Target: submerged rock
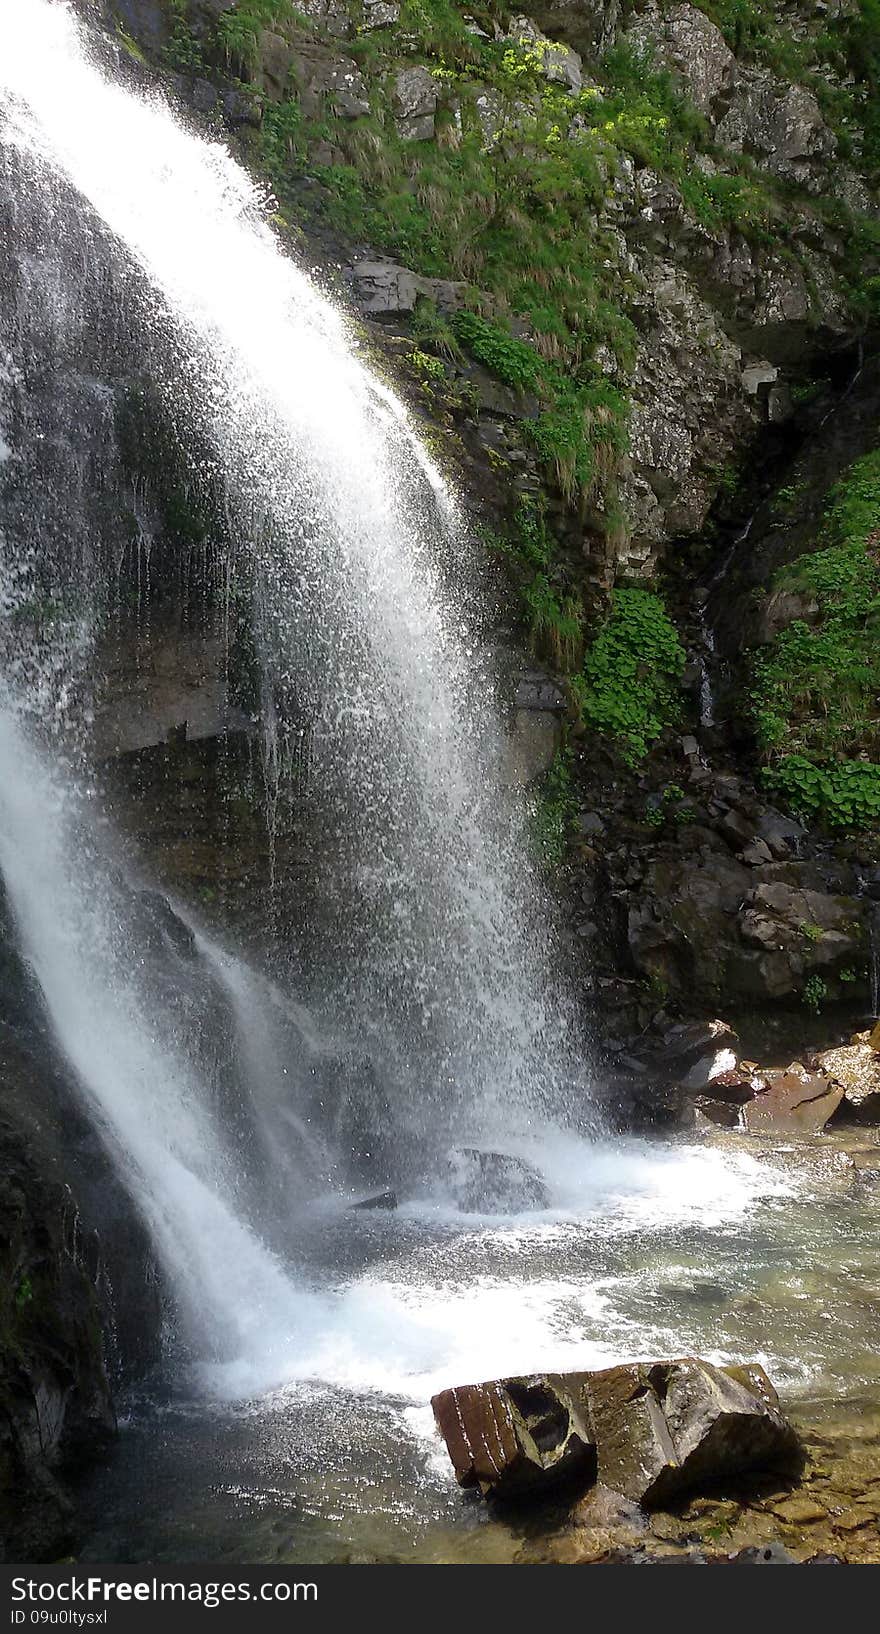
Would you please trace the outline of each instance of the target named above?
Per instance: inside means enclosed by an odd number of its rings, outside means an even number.
[[[607,1486],[648,1508],[660,1507],[682,1494],[752,1470],[791,1469],[800,1461],[800,1445],[795,1431],[780,1412],[776,1392],[761,1367],[754,1365],[721,1369],[702,1360],[689,1357],[673,1361],[626,1364],[586,1375],[589,1416],[597,1445],[598,1477]]]
[[[392,1211],[398,1208],[398,1199],[396,1193],[390,1189],[370,1196],[351,1205],[352,1211],[364,1211],[379,1210]]]
[[[448,1156],[447,1184],[457,1206],[465,1213],[511,1213],[548,1206],[548,1195],[543,1180],[526,1161],[513,1155],[467,1147],[453,1149]]]
[[[596,1456],[583,1389],[583,1375],[546,1375],[520,1377],[449,1389],[431,1398],[434,1416],[447,1447],[460,1486],[479,1488],[483,1495],[504,1498],[542,1491],[568,1477],[579,1476],[585,1485],[595,1477]]]

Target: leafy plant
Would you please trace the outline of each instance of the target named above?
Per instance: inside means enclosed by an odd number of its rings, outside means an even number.
[[[818,610],[814,623],[796,619],[759,654],[753,666],[752,704],[759,745],[769,761],[765,776],[770,787],[801,815],[837,830],[872,828],[880,824],[880,553],[880,453],[879,449],[856,462],[830,494],[823,526],[825,546],[800,558],[776,577],[776,586],[811,596]]]
[[[818,1015],[828,995],[827,985],[821,976],[813,974],[806,981],[803,991],[803,1002],[814,1014]]]
[[[542,363],[534,348],[511,334],[496,323],[484,319],[471,312],[461,311],[451,316],[450,325],[458,341],[470,352],[473,357],[506,384],[519,392],[534,391],[539,387],[542,374]]]
[[[630,764],[639,761],[678,713],[677,685],[685,663],[684,648],[658,594],[638,588],[621,588],[612,592],[610,615],[588,650],[582,674],[574,679],[573,688],[584,722],[616,739]]]

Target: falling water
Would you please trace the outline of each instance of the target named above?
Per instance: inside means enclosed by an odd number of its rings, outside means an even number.
[[[338,314],[279,249],[252,183],[224,149],[189,133],[157,95],[136,96],[91,65],[78,28],[64,6],[20,0],[4,11],[1,78],[6,88],[7,138],[36,161],[39,189],[51,194],[61,173],[90,205],[153,290],[162,323],[170,312],[184,356],[179,388],[196,398],[222,464],[230,509],[252,572],[266,714],[306,712],[312,732],[310,783],[318,795],[323,841],[314,869],[312,912],[326,1008],[389,1042],[418,1086],[423,1115],[450,1111],[481,1129],[540,1115],[572,1063],[566,1009],[550,975],[549,931],[536,937],[535,892],[514,809],[502,794],[496,706],[488,673],[456,608],[469,601],[473,566],[451,501],[392,395],[363,370]],[[455,594],[444,595],[441,573],[452,578]]]
[[[309,738],[309,766],[298,792],[320,826],[310,897],[301,910],[311,921],[309,991],[319,994],[323,1024],[382,1055],[401,1148],[418,1136],[423,1170],[439,1138],[523,1145],[563,1111],[579,1072],[567,1000],[553,976],[554,941],[527,858],[519,810],[503,790],[497,699],[476,631],[473,560],[454,503],[392,394],[364,370],[339,315],[279,248],[252,182],[224,149],[191,133],[156,92],[135,94],[93,63],[86,33],[63,3],[13,0],[0,13],[0,144],[21,209],[15,230],[53,223],[47,263],[21,249],[11,345],[25,352],[42,324],[46,360],[67,356],[112,310],[123,385],[126,350],[148,336],[170,416],[201,423],[252,603],[272,779],[281,785],[287,744]],[[156,1006],[137,946],[138,924],[106,824],[89,799],[88,731],[71,729],[106,600],[99,580],[112,472],[112,390],[84,381],[95,452],[83,457],[76,402],[64,401],[44,470],[35,456],[48,406],[37,402],[28,444],[27,375],[11,356],[2,360],[44,500],[27,494],[26,461],[4,419],[4,459],[11,469],[2,578],[6,687],[0,719],[2,863],[24,950],[83,1094],[151,1227],[190,1326],[217,1355],[246,1351],[268,1320],[283,1349],[302,1314],[248,1189],[242,1123],[270,1158],[279,1144],[297,1152],[290,1189],[308,1166],[327,1175],[333,1164],[293,1093],[285,1104],[244,1020],[256,980],[228,956],[200,944],[238,1019],[236,1045],[248,1082],[247,1106],[230,1111],[187,1042]],[[75,616],[46,621],[40,598],[74,588]],[[150,549],[149,525],[132,494],[138,558]],[[14,633],[26,608],[39,653]]]
[[[715,712],[716,704],[713,676],[713,671],[717,658],[717,643],[710,605],[712,595],[724,581],[738,548],[749,538],[754,520],[754,513],[734,536],[720,563],[702,590],[698,611],[701,633],[702,651],[699,661],[700,680],[699,685],[699,716],[701,728],[708,729],[714,727],[716,722]]]

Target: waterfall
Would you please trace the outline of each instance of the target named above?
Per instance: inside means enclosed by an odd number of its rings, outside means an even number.
[[[138,922],[106,822],[91,800],[87,707],[71,708],[88,691],[89,655],[107,603],[101,553],[112,546],[113,473],[100,384],[84,379],[95,458],[68,448],[59,428],[54,467],[40,462],[34,415],[50,413],[22,359],[43,324],[46,358],[106,324],[105,350],[124,381],[126,349],[147,356],[173,426],[199,425],[211,478],[221,488],[235,565],[248,592],[260,678],[270,812],[278,808],[288,747],[308,739],[308,776],[295,781],[321,836],[300,916],[308,927],[308,988],[326,1025],[382,1055],[394,1121],[429,1154],[439,1140],[525,1141],[572,1105],[587,1118],[577,1035],[556,966],[553,924],[528,858],[521,809],[503,787],[499,703],[480,632],[473,551],[456,505],[393,394],[363,367],[343,318],[281,249],[256,186],[225,149],[188,129],[157,90],[134,89],[95,59],[96,41],[60,0],[7,0],[0,12],[0,148],[14,183],[13,224],[23,237],[15,274],[37,299],[19,298],[0,361],[13,410],[0,398],[0,481],[10,471],[0,515],[0,655],[6,674],[0,712],[0,859],[26,956],[83,1095],[152,1230],[194,1332],[212,1352],[235,1355],[270,1329],[282,1346],[301,1321],[301,1303],[252,1208],[218,1099],[183,1034],[158,1007],[137,948]],[[214,972],[237,1008],[240,1052],[252,1087],[246,1115],[264,1131],[279,1111],[277,1073],[269,1073],[245,1018],[259,998],[243,965],[214,950]],[[293,1097],[262,1144],[309,1148],[314,1137]],[[64,620],[41,617],[40,600],[73,582],[75,608]],[[45,266],[26,245],[41,219],[50,238]],[[139,554],[150,533],[133,495]],[[106,488],[93,516],[95,484]]]

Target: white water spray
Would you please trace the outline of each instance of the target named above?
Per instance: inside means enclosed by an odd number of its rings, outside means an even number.
[[[64,6],[45,0],[14,0],[0,18],[0,83],[6,90],[7,138],[37,160],[47,189],[59,173],[73,185],[144,275],[165,318],[171,313],[184,355],[182,372],[220,454],[231,509],[252,562],[268,718],[276,693],[307,697],[317,716],[311,781],[319,789],[332,878],[315,869],[325,989],[333,1015],[393,1038],[425,1106],[449,1107],[478,1133],[541,1119],[573,1066],[567,1006],[553,979],[548,915],[539,909],[517,812],[499,785],[501,750],[492,688],[460,615],[471,573],[449,496],[392,394],[362,369],[339,315],[279,248],[252,183],[226,151],[186,131],[158,95],[139,97],[91,64],[80,29]],[[448,605],[440,587],[441,554],[458,583]]]

